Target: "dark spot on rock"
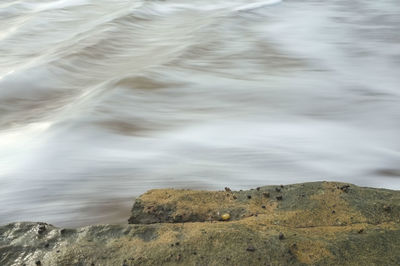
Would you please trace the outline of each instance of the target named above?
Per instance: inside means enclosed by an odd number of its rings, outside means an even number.
[[[60,232],[61,235],[63,235],[68,231],[65,229],[61,229]]]
[[[283,240],[285,238],[283,233],[281,232],[280,231],[278,239],[279,238],[281,240]]]
[[[340,191],[341,190],[346,193],[349,191],[350,185],[344,185],[340,187]]]
[[[264,192],[263,195],[265,198],[269,198],[270,197],[270,193],[266,192]]]
[[[393,211],[392,210],[392,207],[387,205],[384,205],[383,207],[384,211],[389,212]]]
[[[43,246],[46,248],[50,247],[49,246],[49,243],[47,243]]]
[[[35,261],[35,265],[41,265],[41,261],[39,260],[37,261]]]
[[[246,250],[246,251],[253,252],[256,250],[253,246],[248,246]]]
[[[276,196],[277,201],[278,200],[282,200],[283,199],[282,195],[278,195],[280,196]]]
[[[226,261],[230,261],[230,258],[226,258]]]
[[[172,247],[174,247],[174,244],[169,245]]]
[[[251,195],[247,195],[247,198],[250,199],[252,198]]]
[[[282,185],[279,186],[282,188],[284,188],[284,186]]]
[[[257,187],[256,190],[259,191],[260,191],[260,187]]]
[[[178,246],[180,245],[180,242],[176,242],[175,245]]]
[[[332,214],[335,214],[337,212],[334,210],[332,210]]]
[[[305,194],[301,194],[301,197],[305,197]]]
[[[225,187],[225,191],[227,192],[231,192],[231,189],[229,187]]]
[[[196,255],[197,255],[197,252],[194,252],[191,254]]]
[[[359,235],[360,234],[364,232],[364,229],[359,229],[361,230],[358,230]]]
[[[59,253],[60,251],[61,250],[57,250],[56,253]]]
[[[275,190],[277,192],[281,192],[281,188],[276,187]]]
[[[266,206],[264,205],[260,206],[264,209],[266,209]]]
[[[182,257],[181,253],[180,255],[179,253],[176,258],[177,261],[180,261]]]
[[[228,193],[225,195],[229,197],[231,195]]]
[[[39,224],[38,233],[39,234],[41,234],[45,232],[46,230],[46,226],[42,224],[40,226]]]

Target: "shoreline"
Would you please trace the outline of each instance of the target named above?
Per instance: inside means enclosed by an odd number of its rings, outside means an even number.
[[[46,223],[22,222],[8,224],[0,227],[0,265],[7,265],[213,265],[229,264],[234,265],[333,265],[367,265],[373,263],[381,265],[393,265],[400,264],[400,256],[397,251],[400,247],[400,191],[360,187],[351,184],[334,182],[313,182],[281,186],[266,186],[243,191],[233,191],[228,188],[222,191],[201,191],[177,189],[161,189],[151,190],[137,198],[131,212],[130,224],[120,225],[94,225],[71,229],[55,227]]]

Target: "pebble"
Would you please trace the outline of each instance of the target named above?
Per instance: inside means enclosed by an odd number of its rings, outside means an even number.
[[[228,221],[230,218],[230,214],[229,213],[225,213],[221,215],[221,219],[224,221]]]
[[[46,230],[46,226],[42,224],[43,225],[39,225],[38,232],[40,234],[44,233]]]

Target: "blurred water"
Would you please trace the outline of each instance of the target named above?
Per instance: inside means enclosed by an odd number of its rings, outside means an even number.
[[[92,223],[117,222],[126,220],[133,197],[151,188],[163,187],[217,189],[229,186],[235,190],[270,184],[281,184],[320,180],[337,180],[355,183],[360,185],[400,189],[400,6],[397,0],[265,1],[233,0],[145,0],[2,0],[0,4],[0,224],[18,220],[45,221],[58,225],[76,226]]]

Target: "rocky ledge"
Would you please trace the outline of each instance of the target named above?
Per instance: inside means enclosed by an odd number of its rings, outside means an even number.
[[[359,187],[354,185],[334,182],[315,182],[283,186],[267,186],[245,191],[232,191],[228,188],[217,192],[167,189],[149,191],[137,199],[133,207],[131,216],[127,225],[96,225],[75,229],[58,228],[45,223],[13,223],[0,227],[0,265],[205,265],[400,265],[400,191]]]

